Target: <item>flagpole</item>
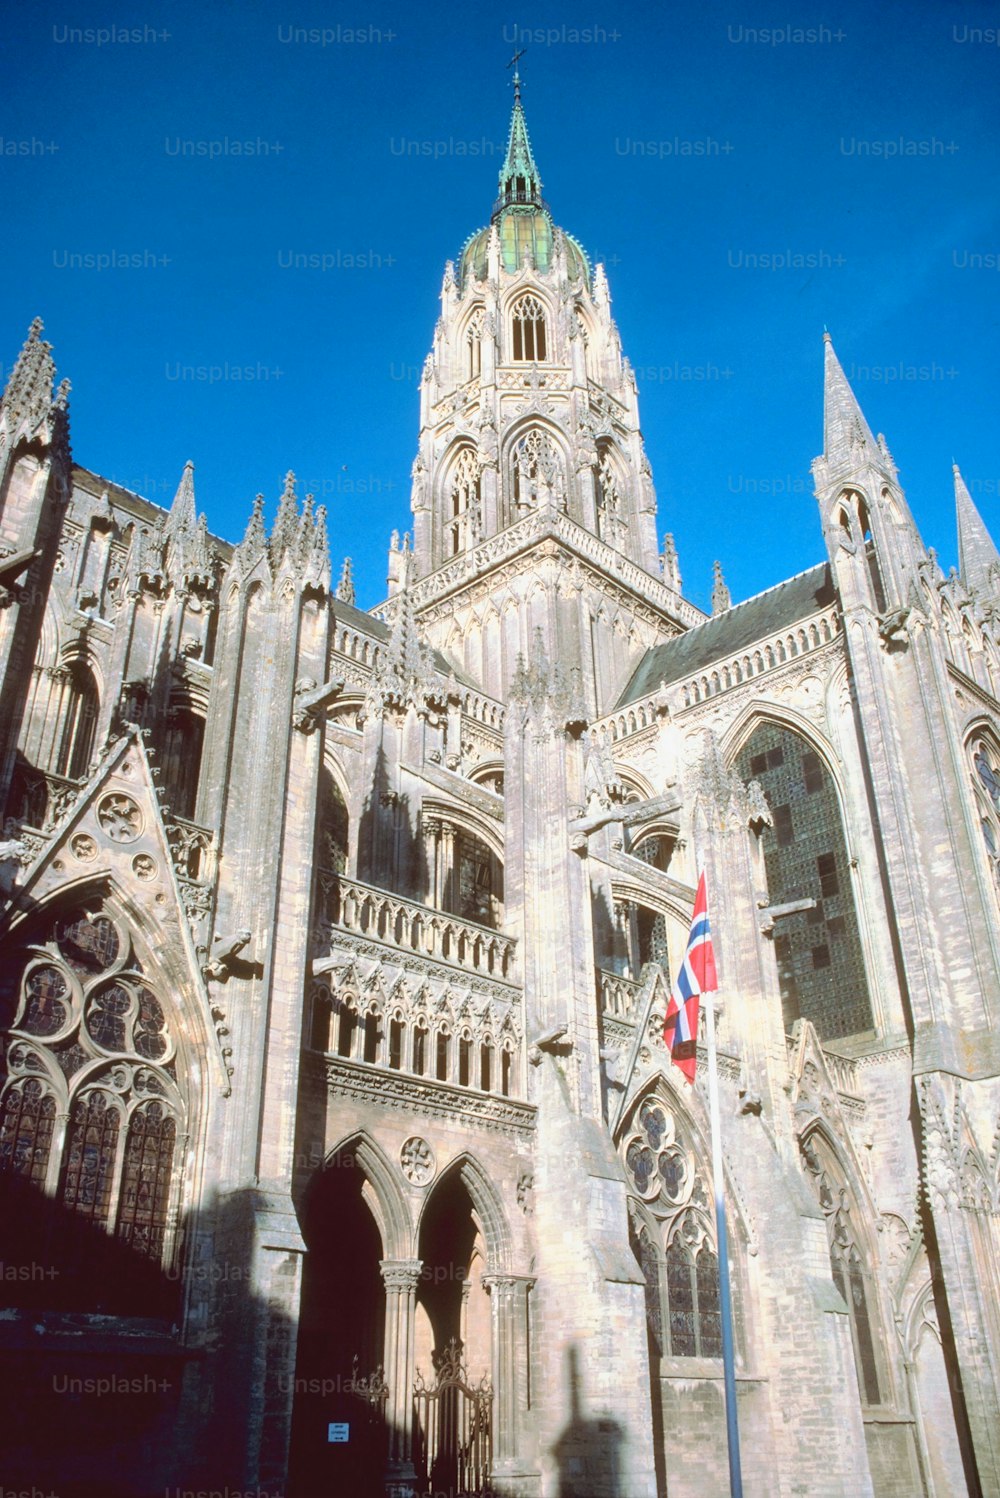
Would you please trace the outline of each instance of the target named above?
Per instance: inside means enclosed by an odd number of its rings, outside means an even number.
[[[718,1093],[715,1027],[715,992],[708,992],[701,995],[705,1006],[708,1059],[708,1080],[717,1237],[726,1421],[731,1498],[742,1498],[742,1485],[736,1392],[729,1262],[724,1197],[724,1185]]]

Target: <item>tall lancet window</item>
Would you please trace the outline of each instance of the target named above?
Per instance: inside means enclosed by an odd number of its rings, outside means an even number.
[[[596,477],[596,510],[598,535],[617,551],[624,551],[627,529],[624,516],[625,506],[615,466],[606,447],[600,454]]]
[[[759,780],[771,809],[773,825],[763,829],[762,842],[769,895],[774,904],[813,901],[812,907],[791,912],[776,925],[773,942],[787,1032],[800,1016],[810,1019],[823,1041],[872,1030],[873,1016],[852,882],[852,861],[847,847],[836,786],[824,760],[801,735],[769,721],[757,728],[736,759],[737,771],[745,781]]]
[[[480,507],[480,475],[478,457],[472,448],[463,448],[451,470],[446,493],[445,540],[444,551],[445,559],[459,555],[467,546],[478,538]]]
[[[479,378],[481,371],[481,360],[482,340],[484,332],[484,317],[482,307],[474,312],[469,321],[466,332],[466,346],[467,350],[466,365],[466,375],[470,380]]]
[[[535,427],[516,443],[512,456],[511,479],[515,519],[532,509],[544,505],[552,505],[561,510],[566,510],[565,472],[561,455],[549,436]]]
[[[834,1153],[820,1133],[814,1131],[800,1142],[802,1159],[827,1222],[832,1277],[847,1306],[854,1346],[859,1389],[863,1403],[868,1407],[882,1403],[875,1294],[856,1202]]]
[[[543,306],[537,297],[530,293],[518,299],[512,311],[512,357],[515,362],[542,362],[546,360],[546,321]]]
[[[91,670],[82,663],[76,662],[70,667],[65,691],[63,725],[55,772],[75,779],[84,777],[92,758],[99,705],[98,693]]]

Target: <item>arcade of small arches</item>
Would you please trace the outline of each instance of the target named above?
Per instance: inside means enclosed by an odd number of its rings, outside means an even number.
[[[521,1035],[512,1010],[486,1004],[475,1012],[466,1003],[451,1004],[444,998],[434,1004],[355,988],[318,983],[313,987],[308,1035],[311,1047],[326,1054],[459,1087],[507,1097],[522,1097],[524,1085],[521,1073]]]

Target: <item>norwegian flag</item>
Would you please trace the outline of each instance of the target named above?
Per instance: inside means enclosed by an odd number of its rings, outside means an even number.
[[[684,958],[668,1002],[663,1037],[672,1061],[693,1085],[695,1073],[700,994],[717,990],[717,976],[707,906],[706,879],[703,871],[699,880],[690,932]]]

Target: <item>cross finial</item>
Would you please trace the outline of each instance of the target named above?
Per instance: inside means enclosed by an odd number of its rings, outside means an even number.
[[[520,80],[519,71],[517,65],[519,60],[525,53],[525,49],[523,48],[516,51],[507,66],[514,69],[513,83],[516,103],[520,100]]]

